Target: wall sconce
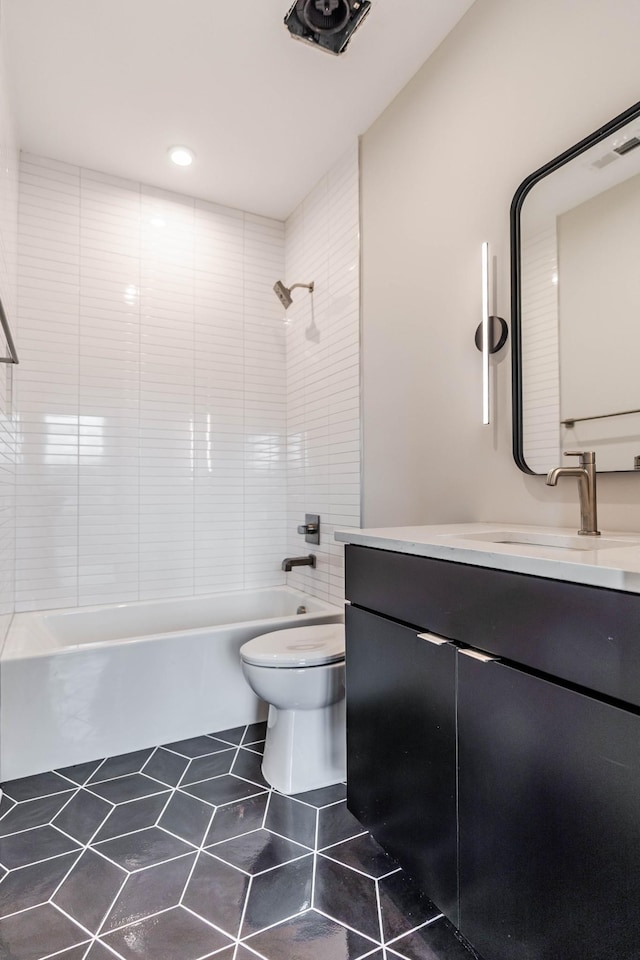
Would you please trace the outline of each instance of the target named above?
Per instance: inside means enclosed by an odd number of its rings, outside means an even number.
[[[475,332],[475,344],[482,353],[483,384],[482,389],[482,423],[487,426],[490,422],[490,372],[489,361],[490,355],[499,351],[507,341],[508,335],[508,329],[505,319],[491,314],[491,305],[494,299],[490,274],[490,265],[489,246],[488,242],[484,242],[481,249],[482,271],[482,320]]]

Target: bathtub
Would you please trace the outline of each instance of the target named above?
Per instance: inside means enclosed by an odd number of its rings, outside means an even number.
[[[212,596],[16,614],[10,624],[0,657],[0,782],[253,722],[266,717],[266,707],[254,695],[243,678],[238,648],[255,635],[296,625],[343,621],[343,610],[285,586]]]

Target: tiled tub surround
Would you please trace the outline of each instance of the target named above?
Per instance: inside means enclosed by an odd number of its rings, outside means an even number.
[[[245,641],[268,631],[326,622],[343,622],[343,610],[284,586],[264,590],[232,592],[221,595],[15,615],[0,657],[0,779],[11,779],[141,748],[150,743],[181,739],[206,730],[225,728],[263,718],[267,708],[257,698],[243,677],[238,649]],[[302,605],[307,612],[296,613]]]
[[[212,956],[224,960],[384,960],[473,960],[448,923],[347,811],[343,785],[288,798],[266,787],[260,771],[265,724],[251,725],[7,783],[0,810],[0,954],[4,960],[114,960],[203,960]]]
[[[284,224],[52,160],[23,154],[20,170],[18,295],[21,361],[16,398],[19,413],[16,610],[23,611],[195,595],[284,584],[280,563],[285,554],[286,492],[285,343],[282,311],[271,288],[284,269]]]

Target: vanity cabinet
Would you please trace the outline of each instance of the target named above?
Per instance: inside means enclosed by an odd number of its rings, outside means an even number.
[[[640,949],[640,686],[629,692],[629,679],[640,667],[640,596],[364,547],[346,547],[348,805],[486,960],[638,960]]]

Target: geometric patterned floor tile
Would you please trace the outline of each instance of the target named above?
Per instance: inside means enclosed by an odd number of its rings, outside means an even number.
[[[157,827],[152,827],[147,829],[124,835],[115,839],[96,843],[95,848],[99,853],[127,871],[132,872],[178,857],[193,850],[192,846]]]
[[[257,723],[13,781],[0,801],[0,960],[292,960],[386,960],[412,960],[471,960],[476,955],[468,951],[452,927],[347,811],[344,783],[287,797],[268,787],[261,773],[265,723]]]
[[[109,912],[103,927],[103,931],[110,931],[118,927],[125,926],[178,905],[194,865],[196,857],[195,852],[183,857],[142,870],[130,875]]]
[[[190,878],[182,900],[183,905],[204,919],[218,927],[228,935],[234,938],[238,936],[246,895],[250,882],[250,878],[232,866],[202,852],[199,856],[194,871]]]
[[[251,875],[259,874],[290,861],[297,859],[308,854],[309,849],[275,834],[264,828],[221,843],[209,849],[210,853],[243,871]]]
[[[50,825],[46,825],[5,837],[0,839],[0,861],[9,871],[38,861],[42,861],[80,848],[77,843]]]
[[[0,920],[0,942],[3,960],[36,960],[88,940],[87,934],[50,904],[45,904],[19,914]]]
[[[472,960],[475,954],[469,951],[457,937],[454,927],[445,919],[441,918],[393,942],[391,949],[402,960]]]
[[[377,879],[399,870],[399,866],[377,843],[369,834],[364,834],[323,850],[322,856],[341,863],[370,877]]]
[[[175,907],[170,910],[146,919],[101,937],[104,943],[112,947],[126,960],[146,960],[151,957],[155,960],[195,960],[208,956],[223,947],[232,944],[231,939],[182,907]]]
[[[0,884],[0,918],[47,902],[62,882],[69,871],[77,860],[79,855],[77,851],[40,863],[30,865],[11,871]]]
[[[253,936],[246,944],[269,958],[287,958],[287,960],[356,960],[375,949],[375,944],[356,933],[312,910],[301,916]]]

